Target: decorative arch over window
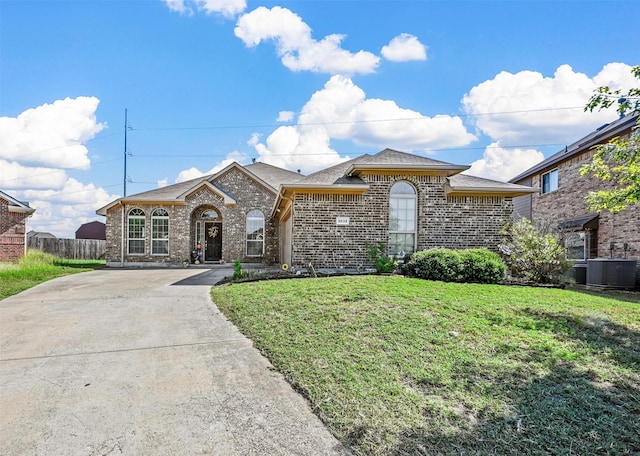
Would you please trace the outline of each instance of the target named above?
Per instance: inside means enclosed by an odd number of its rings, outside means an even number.
[[[264,214],[259,210],[255,209],[248,212],[246,218],[246,228],[247,250],[247,256],[262,256],[264,253]]]
[[[417,195],[415,188],[410,183],[403,181],[399,181],[392,186],[390,191],[389,210],[389,255],[402,257],[406,254],[414,253],[416,246]]]
[[[169,214],[164,208],[158,208],[153,211],[151,219],[152,220],[151,241],[151,255],[169,255]]]
[[[145,233],[145,212],[139,208],[134,208],[129,211],[128,216],[128,253],[134,255],[140,255],[144,254],[145,246],[145,241],[144,237]]]

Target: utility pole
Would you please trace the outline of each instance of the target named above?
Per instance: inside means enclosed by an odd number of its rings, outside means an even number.
[[[125,111],[124,134],[124,169],[123,186],[124,188],[123,193],[125,198],[127,195],[127,132],[128,128],[127,115],[127,110],[125,107]]]

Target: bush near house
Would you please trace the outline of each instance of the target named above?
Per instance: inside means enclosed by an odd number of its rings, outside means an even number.
[[[523,218],[504,228],[505,242],[499,246],[505,260],[511,270],[512,275],[525,281],[537,283],[559,283],[568,265],[565,259],[565,250],[552,233],[541,233],[528,218]]]
[[[506,271],[506,266],[499,255],[486,249],[469,249],[457,250],[441,248],[420,251],[413,254],[407,263],[403,265],[402,270],[404,274],[411,277],[449,282],[498,283],[504,279]]]

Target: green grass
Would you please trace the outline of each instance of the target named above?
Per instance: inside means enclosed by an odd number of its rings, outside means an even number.
[[[440,455],[561,455],[640,454],[640,300],[635,293],[622,294],[620,299],[568,290],[433,282],[397,277],[368,276],[257,282],[213,287],[212,300],[246,334],[298,391],[308,398],[314,410],[331,431],[357,454]]]
[[[57,277],[92,270],[104,266],[106,262],[98,260],[66,260],[35,250],[28,250],[26,254],[17,262],[13,263],[0,263],[0,300],[21,292],[38,284]]]

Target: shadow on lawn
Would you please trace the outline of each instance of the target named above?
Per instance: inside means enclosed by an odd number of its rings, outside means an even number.
[[[574,285],[566,288],[569,290],[583,294],[587,296],[609,298],[621,301],[640,304],[640,291],[608,289],[594,289],[578,285]]]
[[[599,353],[599,358],[624,368],[625,373],[606,382],[599,380],[595,372],[605,370],[606,366],[577,365],[561,358],[553,360],[548,375],[522,382],[514,381],[514,376],[506,372],[491,386],[508,396],[513,406],[508,416],[487,418],[466,416],[463,412],[457,417],[456,428],[466,430],[435,435],[427,429],[413,429],[401,437],[392,454],[403,455],[640,455],[640,333],[604,319],[579,319],[572,316],[528,310],[528,314],[555,333],[559,338],[578,342],[590,351]],[[464,374],[482,376],[483,372],[469,372],[468,366]],[[549,356],[539,353],[538,358],[549,360]],[[425,424],[430,418],[425,411]]]

